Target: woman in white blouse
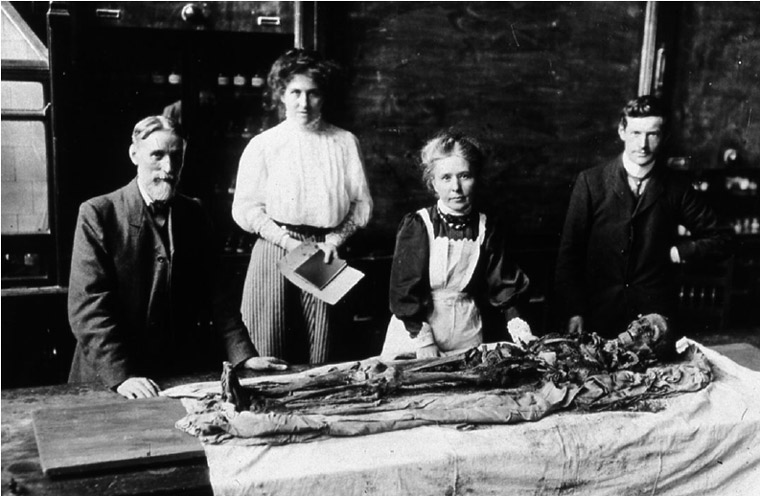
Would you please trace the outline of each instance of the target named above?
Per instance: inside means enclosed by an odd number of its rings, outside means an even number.
[[[247,146],[241,157],[232,209],[232,217],[242,228],[260,236],[253,249],[244,287],[241,311],[256,349],[264,356],[275,356],[293,363],[322,363],[328,360],[330,347],[330,309],[327,304],[289,282],[277,271],[277,261],[304,241],[316,243],[328,259],[337,255],[337,249],[359,228],[366,226],[370,218],[372,205],[358,140],[353,134],[328,123],[321,118],[324,99],[334,77],[336,66],[313,52],[295,49],[281,56],[272,66],[267,78],[273,101],[284,107],[285,120],[278,125],[254,137]]]

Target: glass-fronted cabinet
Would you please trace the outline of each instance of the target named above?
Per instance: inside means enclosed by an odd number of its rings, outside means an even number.
[[[49,153],[49,70],[47,49],[8,2],[2,2],[2,287],[45,286],[55,283],[56,277],[53,195],[55,188]]]

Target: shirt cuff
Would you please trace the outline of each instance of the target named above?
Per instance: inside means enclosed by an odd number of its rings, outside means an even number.
[[[681,263],[681,259],[679,253],[679,252],[676,246],[672,246],[670,250],[670,258],[672,262],[677,264]]]
[[[345,240],[341,235],[334,232],[326,234],[324,239],[326,243],[331,244],[337,248],[341,246],[345,241]]]

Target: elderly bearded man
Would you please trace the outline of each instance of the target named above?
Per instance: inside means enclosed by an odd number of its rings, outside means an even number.
[[[226,351],[227,357],[234,365],[259,370],[286,368],[285,362],[269,357],[258,357],[239,314],[228,302],[218,282],[210,225],[199,201],[176,192],[184,158],[185,143],[179,127],[172,119],[153,115],[138,122],[134,129],[129,154],[137,169],[137,177],[125,186],[111,193],[88,200],[81,205],[75,232],[68,300],[69,321],[77,342],[68,382],[100,381],[127,398],[154,397],[159,393],[158,378],[204,370],[219,363],[222,358],[215,353],[218,347],[207,328],[211,321]]]

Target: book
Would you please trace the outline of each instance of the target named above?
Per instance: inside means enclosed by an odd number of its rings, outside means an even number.
[[[325,253],[321,250],[318,250],[310,256],[293,270],[295,273],[316,287],[321,290],[326,286],[347,266],[347,262],[342,259],[335,258],[328,264],[324,262]]]
[[[319,249],[315,243],[304,242],[295,249],[284,256],[278,261],[278,268],[285,278],[302,290],[314,295],[321,300],[331,305],[336,304],[363,278],[364,274],[352,267],[344,259],[335,259],[329,264],[324,264],[324,252]]]

